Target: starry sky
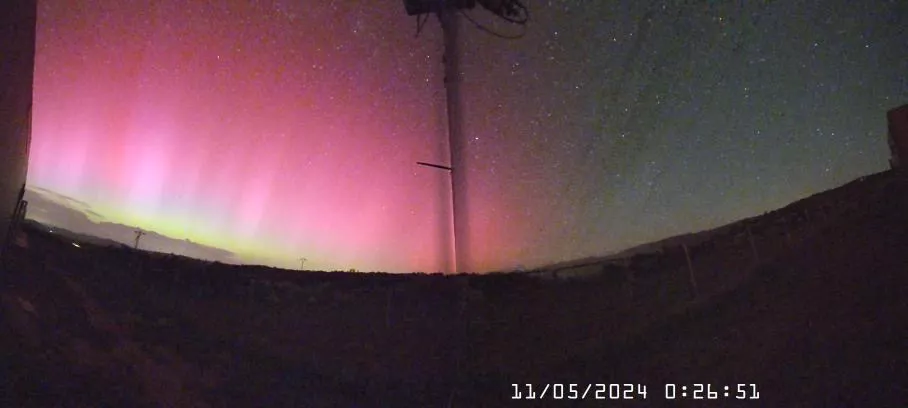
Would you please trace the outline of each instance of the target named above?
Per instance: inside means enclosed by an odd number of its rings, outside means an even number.
[[[71,1],[43,0],[39,12],[29,186],[81,204],[72,209],[93,222],[79,224],[79,231],[104,236],[103,225],[120,224],[234,253],[238,262],[297,267],[304,256],[307,269],[407,272],[449,271],[452,267],[450,175],[446,171],[416,165],[417,160],[448,165],[441,27],[433,17],[416,36],[416,18],[406,15],[401,1]],[[887,167],[885,111],[908,101],[908,3],[893,1],[552,1],[529,1],[530,20],[524,28],[503,23],[481,8],[466,13],[486,29],[522,38],[509,40],[490,35],[461,18],[463,135],[466,144],[462,174],[466,181],[469,258],[460,270],[482,272],[527,267],[610,253],[659,238],[712,227],[772,209]]]

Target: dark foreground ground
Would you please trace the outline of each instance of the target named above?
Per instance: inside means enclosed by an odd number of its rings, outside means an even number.
[[[532,406],[908,406],[908,188],[891,173],[882,173],[729,228],[721,235],[689,248],[697,282],[693,286],[683,252],[671,247],[658,255],[593,266],[593,273],[568,277],[544,273],[518,275],[456,276],[285,272],[268,268],[231,266],[115,248],[79,246],[32,223],[25,228],[26,245],[11,248],[3,271],[0,316],[0,406],[118,407],[123,406],[465,407]],[[634,384],[633,401],[595,400],[597,385],[582,400],[570,400],[569,383],[577,383],[578,398],[590,384]],[[512,400],[514,382],[525,395],[529,382],[540,395],[546,383],[565,383],[563,400],[551,386],[538,400]],[[738,383],[757,388],[759,400],[735,400]],[[694,384],[710,384],[716,399],[692,400]],[[677,384],[676,400],[665,399],[665,384]],[[646,398],[635,392],[645,384]]]

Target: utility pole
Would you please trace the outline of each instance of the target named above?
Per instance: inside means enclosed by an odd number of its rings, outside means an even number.
[[[461,50],[459,36],[463,10],[473,8],[478,4],[507,22],[523,26],[529,18],[527,9],[520,0],[403,0],[407,13],[412,16],[417,16],[417,35],[421,26],[422,15],[435,14],[438,18],[442,29],[444,49],[443,61],[444,65],[444,83],[446,94],[446,103],[449,162],[449,166],[420,162],[416,164],[446,170],[450,173],[452,219],[453,229],[450,248],[453,252],[453,271],[462,273],[470,270],[470,246],[468,240],[469,223],[467,209],[467,176],[465,170],[465,160],[466,140],[463,135],[462,103],[460,89],[462,78],[460,63]],[[488,28],[482,27],[474,20],[470,19],[479,28],[494,35]]]
[[[136,235],[135,239],[134,248],[135,249],[137,249],[139,244],[140,238],[144,235],[146,235],[147,234],[143,231],[139,229],[137,229],[134,231]]]
[[[438,17],[442,28],[444,48],[443,62],[444,66],[444,82],[446,98],[447,128],[450,166],[421,162],[416,164],[448,171],[450,175],[452,206],[452,219],[453,229],[450,248],[453,252],[453,273],[468,271],[467,221],[465,212],[466,204],[466,178],[464,173],[463,158],[464,143],[462,133],[461,99],[459,86],[462,79],[459,64],[460,51],[458,38],[460,21],[458,13],[460,8],[473,6],[456,5],[456,2],[446,3],[442,2],[442,6],[432,10]]]
[[[443,33],[444,51],[444,80],[446,92],[446,102],[448,126],[448,137],[451,168],[451,183],[453,226],[454,272],[469,272],[468,220],[466,195],[467,191],[465,169],[463,157],[465,145],[463,134],[462,103],[460,95],[460,85],[462,81],[462,74],[460,70],[460,50],[459,35],[460,21],[459,10],[452,8],[443,8],[438,14]]]
[[[299,258],[300,264],[300,270],[304,270],[304,265],[307,260],[308,259],[304,257],[300,257],[302,258]]]

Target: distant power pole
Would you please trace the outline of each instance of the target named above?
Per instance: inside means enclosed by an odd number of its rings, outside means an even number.
[[[136,235],[135,239],[134,248],[135,249],[137,249],[139,245],[140,238],[147,233],[139,229],[138,229],[134,231]]]
[[[304,265],[307,260],[308,259],[304,257],[300,257],[302,258],[299,258],[300,264],[300,270],[304,270]]]

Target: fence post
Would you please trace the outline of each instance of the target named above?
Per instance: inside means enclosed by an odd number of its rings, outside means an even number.
[[[692,263],[686,243],[682,244],[682,245],[687,263],[689,274],[689,280],[692,292],[693,292],[693,297],[696,298],[698,297],[698,288]]]
[[[386,316],[385,323],[386,329],[390,329],[390,319],[391,301],[393,290],[393,288],[389,288],[386,298]]]
[[[757,263],[761,262],[760,261],[759,255],[756,247],[752,232],[751,231],[750,225],[747,225],[746,228],[748,238],[756,264]]]
[[[628,268],[626,271],[627,293],[632,302],[635,295],[634,284],[635,286],[635,270]]]
[[[785,231],[786,239],[787,242],[789,247],[793,246],[792,245],[792,237],[789,225],[787,218],[783,223],[783,227]]]
[[[634,297],[634,293],[635,273],[631,266],[628,258],[625,258],[620,261],[619,265],[622,267],[625,278],[626,292],[630,300],[633,301]]]

